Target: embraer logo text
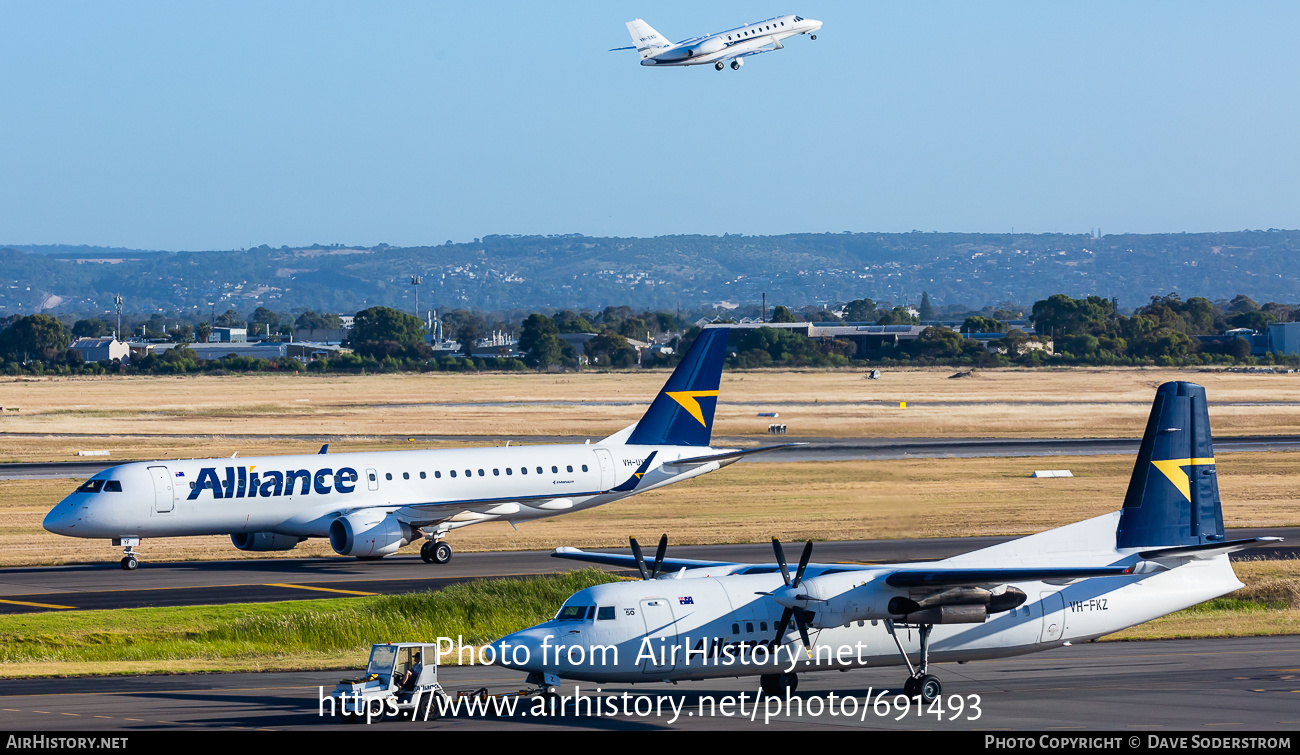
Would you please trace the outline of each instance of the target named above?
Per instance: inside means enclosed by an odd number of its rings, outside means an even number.
[[[306,495],[312,492],[323,495],[333,492],[352,493],[359,476],[355,469],[344,467],[336,471],[331,468],[323,468],[312,474],[309,470],[273,471],[258,472],[248,467],[225,467],[224,480],[220,479],[215,468],[202,468],[187,500],[195,500],[206,490],[211,490],[214,498],[272,497],[286,495],[294,495],[295,484],[301,479],[299,494]]]

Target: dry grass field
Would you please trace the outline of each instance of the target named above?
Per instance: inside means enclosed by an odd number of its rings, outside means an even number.
[[[481,524],[454,531],[449,540],[460,551],[547,549],[558,546],[605,547],[625,545],[629,533],[651,542],[665,531],[676,544],[760,542],[776,535],[787,541],[936,537],[1031,533],[1119,508],[1134,462],[1126,456],[1053,457],[1051,467],[1072,469],[1076,478],[1031,479],[1027,476],[1044,461],[1031,458],[951,459],[737,464],[710,475],[589,511],[520,524],[517,531],[504,523]],[[0,481],[0,513],[7,524],[0,533],[0,565],[117,560],[121,554],[104,541],[84,541],[52,535],[39,527],[45,512],[76,485],[72,480]],[[1300,452],[1219,454],[1219,471],[1225,515],[1229,527],[1300,525],[1300,496],[1296,483]],[[310,540],[287,554],[242,554],[224,536],[147,540],[142,549],[146,561],[333,555],[326,540]]]
[[[668,375],[663,371],[617,373],[368,375],[362,376],[252,375],[106,378],[15,378],[0,383],[0,461],[62,460],[87,447],[112,449],[115,458],[147,458],[162,450],[178,455],[297,450],[287,436],[302,434],[360,440],[407,435],[486,436],[568,435],[601,438],[637,420]],[[880,380],[868,381],[860,371],[833,370],[726,372],[714,432],[721,436],[764,436],[769,419],[756,417],[759,411],[778,411],[793,437],[1133,437],[1140,435],[1156,385],[1172,379],[1192,380],[1207,386],[1217,434],[1300,434],[1300,374],[1241,374],[1165,369],[988,370],[954,381],[951,369],[886,370]]]

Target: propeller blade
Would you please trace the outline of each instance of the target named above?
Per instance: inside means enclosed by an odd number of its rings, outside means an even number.
[[[640,547],[635,537],[629,537],[631,548],[639,570],[643,580],[649,580],[650,576],[647,570],[643,555]]]
[[[793,582],[789,585],[797,588],[801,583],[812,552],[813,546],[812,541],[808,541],[802,553],[798,567]]]
[[[658,545],[653,565],[650,571],[650,578],[653,579],[658,576],[665,556],[668,542],[667,534],[663,534]]]
[[[794,611],[794,608],[785,608],[783,612],[780,620],[776,628],[776,633],[771,644],[775,646],[781,643]]]
[[[791,580],[786,559],[780,541],[774,536],[772,540],[775,555],[786,586],[791,586]]]
[[[809,636],[803,610],[798,608],[792,609],[795,622],[806,650],[811,655],[812,644]]]

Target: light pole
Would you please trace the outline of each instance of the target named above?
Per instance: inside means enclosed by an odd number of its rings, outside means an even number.
[[[121,333],[121,322],[123,307],[123,297],[120,295],[116,295],[114,299],[115,306],[117,317],[117,329],[115,332],[115,339],[120,341]]]

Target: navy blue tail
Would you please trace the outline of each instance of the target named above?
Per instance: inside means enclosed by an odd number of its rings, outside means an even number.
[[[664,445],[709,446],[712,426],[729,332],[729,328],[709,328],[702,331],[659,393],[626,442],[632,445]]]
[[[1192,545],[1224,541],[1224,529],[1205,391],[1201,385],[1185,382],[1170,382],[1160,386],[1157,391],[1123,507],[1117,534],[1117,548]]]

